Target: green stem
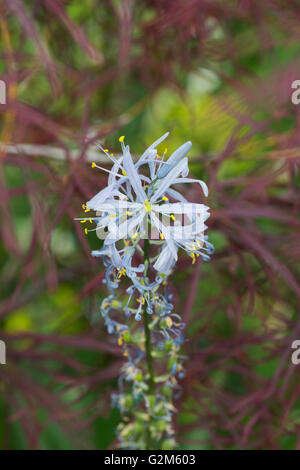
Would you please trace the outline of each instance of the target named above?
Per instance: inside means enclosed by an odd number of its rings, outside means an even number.
[[[149,378],[148,381],[148,388],[149,395],[154,395],[155,390],[154,373],[153,359],[151,349],[151,339],[150,320],[149,315],[147,312],[147,305],[145,301],[143,313],[144,322],[145,344],[146,360]],[[146,277],[148,273],[149,261],[149,257],[150,243],[148,239],[144,239],[144,255],[145,273]],[[146,450],[154,449],[151,433],[150,426],[146,430]],[[151,421],[151,415],[150,418]]]

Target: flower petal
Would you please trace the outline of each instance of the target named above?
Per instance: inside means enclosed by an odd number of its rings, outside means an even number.
[[[165,140],[167,136],[168,138],[169,132],[166,132],[163,136],[158,139],[148,147],[145,151],[141,156],[138,163],[147,159],[151,153],[150,151],[154,149],[164,140]]]
[[[184,214],[188,215],[195,214],[201,214],[206,215],[208,211],[209,207],[203,204],[193,203],[185,202],[187,203],[176,202],[178,203],[169,203],[160,205],[156,204],[152,204],[152,210],[164,214]]]
[[[161,180],[160,184],[154,194],[151,198],[151,202],[154,202],[161,197],[176,180],[180,174],[184,171],[187,166],[188,159],[187,158],[183,158],[174,168],[172,168],[170,172]]]
[[[162,273],[167,275],[175,264],[175,260],[170,250],[169,245],[165,245],[162,250],[158,258],[153,266],[157,271],[162,272]]]
[[[127,239],[128,237],[133,231],[142,221],[145,216],[146,212],[143,208],[136,216],[126,220],[120,224],[116,223],[116,222],[113,218],[111,222],[108,226],[109,233],[104,243],[111,243],[117,240],[123,239]]]
[[[163,225],[156,215],[155,215],[153,211],[152,211],[150,215],[151,215],[151,220],[154,226],[162,233],[171,253],[171,254],[174,258],[176,262],[177,260],[177,251],[173,241],[171,235],[170,236],[173,227],[171,227]]]
[[[173,197],[171,198],[176,199],[181,202],[188,202],[186,198],[179,193],[179,192],[173,189],[169,188],[166,192],[167,195]]]
[[[205,196],[206,198],[208,195],[208,189],[206,183],[201,180],[189,178],[179,178],[172,184],[187,183],[191,183],[195,182],[199,183],[202,189]]]
[[[161,166],[156,175],[159,179],[163,178],[183,159],[190,149],[192,145],[193,144],[189,141],[182,145],[174,152],[172,154],[164,165]]]
[[[126,172],[131,185],[133,188],[135,192],[137,197],[137,201],[142,202],[144,202],[147,197],[145,192],[142,187],[140,177],[138,173],[132,160],[128,146],[127,145],[124,151],[124,168]]]

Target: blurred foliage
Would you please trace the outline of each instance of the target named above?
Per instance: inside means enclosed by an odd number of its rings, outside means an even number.
[[[185,258],[172,278],[178,310],[187,321],[187,374],[177,406],[177,431],[181,449],[255,449],[268,448],[299,449],[300,404],[299,371],[290,364],[291,340],[300,336],[299,309],[300,290],[299,275],[299,184],[299,109],[290,102],[292,80],[300,78],[298,17],[300,12],[300,2],[261,1],[127,0],[46,0],[40,1],[0,0],[0,71],[8,86],[8,104],[1,107],[0,191],[2,215],[0,253],[0,337],[7,342],[7,366],[0,366],[0,449],[102,449],[116,446],[115,429],[119,421],[118,413],[110,408],[110,397],[116,383],[121,362],[118,350],[106,333],[98,312],[103,295],[101,266],[88,254],[100,241],[90,234],[87,241],[75,221],[82,203],[105,184],[105,177],[90,168],[88,153],[99,138],[113,151],[118,153],[118,136],[124,134],[136,154],[169,129],[168,153],[187,140],[192,140],[190,173],[207,181],[210,191],[208,203],[212,208],[209,232],[217,251],[212,262],[192,268]],[[199,188],[183,189],[189,199],[200,201]],[[53,146],[63,151],[63,160],[50,157]],[[10,143],[31,145],[26,151],[9,147]],[[37,144],[45,146],[46,154],[32,151]],[[77,151],[77,160],[70,159],[70,151]]]

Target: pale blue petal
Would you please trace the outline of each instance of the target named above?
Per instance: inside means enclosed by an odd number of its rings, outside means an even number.
[[[174,152],[172,154],[164,165],[161,166],[156,175],[159,179],[163,178],[183,159],[190,149],[192,145],[193,144],[189,141],[182,145]],[[185,177],[188,174],[186,173]]]
[[[175,263],[175,260],[169,248],[169,245],[165,245],[162,250],[157,260],[153,266],[156,270],[163,273],[167,275],[173,267]]]
[[[175,246],[172,240],[170,235],[172,230],[172,227],[168,227],[164,226],[161,222],[155,215],[152,211],[151,214],[151,220],[152,222],[161,233],[163,233],[165,240],[174,259],[177,261],[177,251]]]
[[[112,220],[108,227],[109,233],[104,243],[111,243],[117,240],[123,239],[127,239],[129,234],[131,234],[142,221],[145,215],[145,211],[144,209],[136,216],[131,218],[120,224],[118,224]]]
[[[142,155],[139,160],[139,163],[144,160],[148,158],[149,156],[149,151],[153,150],[154,149],[164,140],[168,137],[169,133],[170,132],[168,132],[163,135],[163,136],[158,139],[148,147]]]
[[[114,163],[112,168],[112,172],[113,173],[109,174],[108,181],[108,185],[113,184],[116,180],[116,175],[118,172],[120,168],[123,161],[123,157],[121,157]]]
[[[187,158],[183,158],[161,181],[160,184],[154,194],[151,198],[151,202],[154,202],[164,195],[164,194],[168,189],[176,180],[180,174],[186,168],[188,160]]]
[[[127,174],[128,179],[135,192],[137,197],[137,201],[142,202],[144,202],[147,197],[142,187],[140,177],[138,173],[132,160],[128,146],[127,145],[124,151],[124,167],[125,171]]]
[[[183,196],[177,191],[173,189],[169,188],[166,192],[167,195],[172,197],[172,198],[176,199],[181,202],[185,202],[184,203],[188,202],[186,198]]]
[[[101,203],[103,202],[110,197],[111,197],[114,190],[114,186],[112,185],[110,185],[103,189],[98,193],[90,200],[86,203],[87,207],[88,207],[93,210],[98,210],[94,208],[97,206],[96,205]]]
[[[189,215],[193,214],[197,215],[202,214],[203,216],[207,214],[208,210],[207,206],[203,204],[193,203],[188,203],[190,202],[184,203],[178,202],[176,203],[168,203],[160,205],[156,204],[152,204],[152,210],[164,214],[184,214]]]
[[[206,184],[206,183],[201,180],[189,178],[179,178],[172,184],[187,183],[195,183],[193,182],[199,183],[202,189],[205,196],[206,198],[208,195],[208,188]]]

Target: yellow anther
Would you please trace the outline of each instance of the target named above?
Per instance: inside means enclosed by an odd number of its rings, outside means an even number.
[[[134,214],[132,212],[128,211],[126,211],[126,215],[132,216]]]
[[[124,351],[123,354],[124,357],[128,357],[128,352],[126,351]]]
[[[112,157],[114,157],[114,154],[112,153],[109,155]]]
[[[105,152],[106,152],[110,151],[107,149],[102,150]]]
[[[86,207],[85,212],[86,213],[90,211],[90,208]]]
[[[170,218],[174,221],[175,221],[175,217],[172,213],[170,216]]]
[[[168,201],[170,200],[165,196],[161,198],[163,199],[161,200]]]
[[[123,176],[127,176],[127,174],[123,169],[122,172]]]
[[[84,219],[80,221],[80,223],[84,223],[88,220],[86,219]]]
[[[190,253],[192,254],[190,255],[192,259],[192,264],[194,264],[196,260],[195,254],[194,253]]]
[[[120,335],[118,338],[118,345],[121,346],[122,346],[123,342],[123,337]]]
[[[85,234],[89,233],[88,232],[88,229],[86,227],[84,230]]]
[[[92,162],[91,165],[92,169],[93,168],[97,166],[95,162]]]
[[[138,237],[138,233],[136,232],[133,236],[132,234],[132,239],[134,239]]]
[[[172,326],[173,322],[171,318],[172,317],[167,316],[165,319],[167,327],[170,328]]]
[[[119,141],[120,142],[122,143],[124,140],[125,136],[120,136]]]
[[[124,275],[126,274],[126,270],[127,269],[123,268],[121,270],[120,268],[118,275],[118,279],[119,279]]]
[[[164,233],[160,233],[160,237],[163,241],[165,239],[164,235],[162,234]]]
[[[146,199],[145,202],[145,208],[146,212],[151,212],[151,205],[148,201],[148,199]]]
[[[85,209],[86,208],[85,204],[82,204],[82,209]]]
[[[90,219],[89,217],[89,221],[92,225],[93,221],[91,218]]]

